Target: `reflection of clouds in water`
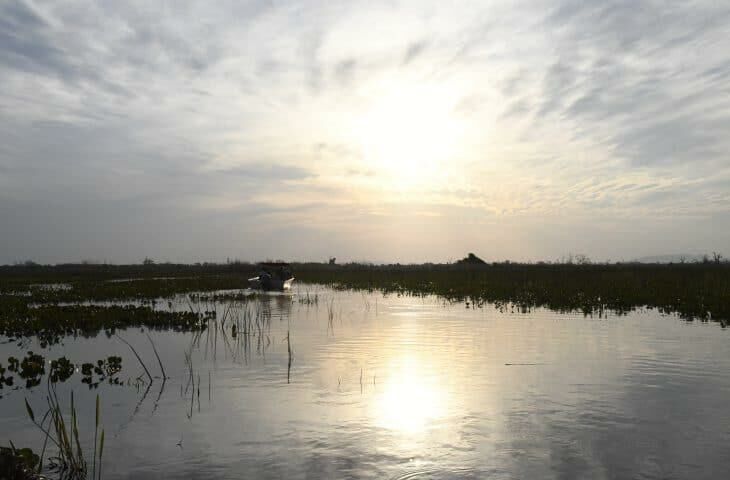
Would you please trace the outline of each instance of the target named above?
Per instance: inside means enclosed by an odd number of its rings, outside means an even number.
[[[659,358],[641,354],[635,356],[627,374],[617,380],[621,383],[610,387],[598,383],[577,386],[571,398],[582,398],[574,404],[563,404],[535,393],[519,407],[505,412],[505,430],[510,434],[499,448],[513,453],[506,457],[505,468],[515,474],[516,478],[676,478],[711,479],[724,477],[730,464],[730,451],[720,451],[716,446],[728,443],[730,431],[710,427],[725,415],[726,406],[717,390],[718,382],[723,383],[726,394],[730,392],[727,382],[719,380],[722,373],[717,367],[704,372],[675,357],[664,355]]]

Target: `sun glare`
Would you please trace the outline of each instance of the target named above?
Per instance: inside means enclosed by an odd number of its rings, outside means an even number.
[[[374,169],[381,179],[386,178],[393,186],[402,188],[427,185],[441,178],[455,152],[459,130],[457,122],[453,117],[449,99],[440,90],[419,88],[411,91],[400,91],[396,94],[388,95],[377,102],[361,117],[357,127],[357,134],[365,160],[370,168]]]
[[[418,433],[428,428],[431,422],[443,416],[446,408],[446,400],[442,391],[436,383],[424,377],[413,358],[403,358],[394,375],[388,379],[384,389],[379,395],[375,403],[375,414],[376,422],[380,427],[408,434]]]

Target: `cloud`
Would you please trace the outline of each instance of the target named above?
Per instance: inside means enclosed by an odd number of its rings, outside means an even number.
[[[20,70],[34,73],[47,72],[53,72],[65,77],[73,75],[74,69],[68,62],[64,52],[52,44],[47,33],[51,25],[44,19],[25,2],[18,2],[5,2],[0,7],[0,60],[4,66],[8,66]]]
[[[614,152],[637,166],[684,162],[701,163],[716,163],[729,145],[721,133],[730,123],[727,108],[714,114],[702,109],[714,99],[722,98],[724,85],[706,72],[723,68],[710,66],[717,60],[711,55],[695,55],[698,50],[712,47],[722,34],[723,22],[717,19],[728,19],[728,8],[718,9],[714,3],[706,2],[683,6],[645,2],[563,2],[546,18],[545,26],[556,42],[558,60],[547,69],[543,91],[545,101],[539,113],[581,123],[578,134],[586,136],[599,129],[607,132]]]
[[[449,5],[433,1],[393,3],[356,1],[338,5],[316,0],[309,2],[184,2],[171,7],[140,2],[4,2],[0,6],[0,187],[4,200],[25,211],[40,212],[70,191],[79,193],[73,208],[83,208],[111,232],[105,247],[111,260],[129,231],[104,220],[147,212],[136,235],[150,239],[142,224],[168,224],[160,218],[185,218],[203,212],[241,212],[240,220],[230,217],[243,236],[245,217],[257,218],[261,232],[288,228],[306,235],[338,235],[340,245],[353,245],[353,257],[368,258],[367,245],[358,242],[370,220],[377,226],[371,240],[402,239],[413,233],[477,224],[496,215],[507,225],[558,239],[556,228],[570,228],[576,239],[589,225],[605,233],[622,217],[634,235],[642,224],[648,232],[632,257],[651,253],[668,239],[691,251],[721,249],[718,242],[699,233],[719,218],[728,231],[730,124],[730,57],[725,48],[730,7],[707,0],[684,4],[655,2],[551,0],[505,4]],[[446,158],[436,160],[440,171],[419,183],[373,158],[373,152],[389,150],[386,136],[428,139],[417,127],[420,120],[396,108],[438,116],[437,129],[454,129]],[[502,256],[560,255],[573,248],[556,241],[548,247],[513,230],[514,242],[501,239]],[[70,252],[59,244],[78,240],[58,222],[48,222],[48,234],[63,230],[62,241],[23,254],[59,258]],[[0,221],[17,231],[43,233],[42,226],[5,208]],[[446,244],[434,240],[432,250],[421,244],[409,260],[453,257]],[[589,245],[608,256],[630,249],[595,237]],[[252,250],[277,257],[271,242],[260,236],[246,238]],[[201,237],[195,248],[217,253],[235,246]],[[397,117],[391,132],[379,132],[363,119]],[[495,241],[496,233],[468,228],[471,244]],[[70,208],[53,210],[70,225],[75,210]],[[674,214],[679,218],[672,236],[663,221]],[[408,255],[408,249],[392,246],[382,256]],[[422,224],[404,222],[398,211],[410,211]],[[169,251],[192,253],[193,245],[177,248],[172,240]],[[0,262],[15,260],[16,254],[2,253]]]
[[[428,46],[428,41],[423,41],[412,42],[408,47],[405,53],[403,60],[403,64],[406,65],[417,58],[419,56],[426,50]]]
[[[292,165],[260,164],[250,164],[211,172],[220,175],[232,175],[249,179],[257,180],[301,180],[313,176],[312,172],[303,167]]]

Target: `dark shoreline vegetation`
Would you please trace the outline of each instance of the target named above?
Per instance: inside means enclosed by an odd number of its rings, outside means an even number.
[[[639,308],[652,308],[666,314],[676,314],[686,320],[717,320],[724,328],[730,321],[730,263],[676,264],[526,264],[500,263],[483,265],[349,266],[315,269],[308,272],[307,281],[332,285],[342,288],[377,290],[401,294],[437,295],[451,301],[464,301],[478,308],[492,302],[498,309],[513,308],[523,311],[541,307],[560,312],[581,312],[587,315],[602,315],[606,313],[624,314]]]
[[[542,307],[561,312],[581,312],[586,315],[623,314],[638,308],[650,308],[688,320],[717,320],[724,328],[730,320],[730,264],[718,262],[675,264],[522,264],[518,263],[391,265],[301,263],[292,265],[299,284],[321,284],[343,289],[379,290],[389,294],[412,295],[437,295],[448,301],[465,302],[470,306],[482,307],[489,302],[502,311],[506,308],[521,311]],[[36,336],[50,344],[67,335],[92,336],[103,330],[109,335],[126,327],[143,327],[186,331],[204,328],[203,313],[191,307],[190,312],[174,312],[153,308],[156,303],[185,293],[194,303],[237,298],[240,294],[215,293],[220,290],[245,288],[247,279],[257,272],[256,265],[245,263],[210,264],[150,264],[141,265],[71,264],[51,266],[19,265],[0,267],[0,333],[11,338]],[[134,306],[104,305],[88,305],[83,302],[137,302]]]

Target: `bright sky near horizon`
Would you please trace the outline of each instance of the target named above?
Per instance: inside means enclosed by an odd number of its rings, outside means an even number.
[[[730,251],[730,3],[713,1],[560,0],[500,1],[219,1],[120,2],[0,0],[0,264],[29,259],[44,262],[88,260],[135,263],[146,256],[169,261],[281,258],[301,260],[444,261],[474,252],[488,260],[551,260],[571,252],[613,260],[660,254]]]

